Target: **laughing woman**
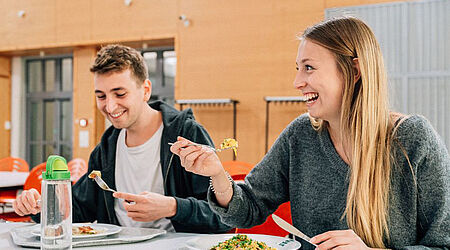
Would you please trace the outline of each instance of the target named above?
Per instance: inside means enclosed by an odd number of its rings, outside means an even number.
[[[450,158],[445,146],[430,124],[424,117],[416,115],[408,116],[388,111],[387,79],[380,48],[370,28],[360,20],[350,17],[343,17],[323,22],[307,29],[301,37],[296,61],[297,71],[294,85],[307,99],[308,114],[301,115],[284,130],[268,153],[246,178],[245,184],[237,184],[229,180],[216,154],[206,147],[193,146],[185,147],[190,142],[181,137],[171,148],[172,152],[180,156],[183,166],[189,171],[211,177],[213,191],[209,192],[209,203],[226,224],[237,227],[249,227],[260,224],[284,202],[291,201],[293,225],[309,236],[319,249],[358,249],[381,248],[423,249],[432,248],[449,249],[450,242]],[[313,248],[305,242],[304,248]]]

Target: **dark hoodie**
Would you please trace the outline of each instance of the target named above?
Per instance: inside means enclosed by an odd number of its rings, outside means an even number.
[[[177,136],[181,136],[198,143],[214,146],[212,141],[205,129],[199,124],[195,120],[191,109],[179,111],[161,101],[149,103],[150,107],[161,112],[164,126],[161,142],[161,151],[160,156],[165,195],[174,197],[177,202],[177,214],[169,219],[177,232],[212,233],[229,231],[230,227],[222,223],[219,218],[210,208],[206,200],[209,183],[209,179],[186,171],[181,165],[179,157],[170,152],[168,143],[177,141]],[[86,174],[73,186],[73,222],[91,222],[96,220],[100,223],[106,223],[119,225],[114,209],[114,198],[111,192],[102,191]],[[112,126],[105,131],[100,142],[90,155],[88,173],[95,169],[101,171],[103,180],[107,183],[110,188],[115,189],[115,170],[116,146],[120,130]]]

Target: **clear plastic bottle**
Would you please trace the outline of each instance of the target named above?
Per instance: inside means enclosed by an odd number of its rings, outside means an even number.
[[[71,192],[70,171],[69,173],[66,160],[60,156],[53,155],[48,158],[46,165],[46,171],[42,173],[43,180],[42,183],[42,191],[41,198],[42,202],[41,207],[41,249],[72,249],[72,201]]]

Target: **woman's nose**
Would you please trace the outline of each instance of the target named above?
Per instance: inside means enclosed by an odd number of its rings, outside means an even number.
[[[301,76],[301,72],[297,72],[296,76],[293,83],[294,88],[299,89],[304,88],[307,84],[304,78],[302,77]]]

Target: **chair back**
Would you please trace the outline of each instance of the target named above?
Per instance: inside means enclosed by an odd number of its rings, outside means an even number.
[[[46,170],[46,162],[44,162],[34,167],[31,171],[24,184],[24,188],[22,189],[27,190],[33,188],[35,188],[40,193],[41,193],[42,173],[43,172]]]
[[[24,160],[20,158],[12,157],[8,157],[0,159],[0,171],[8,171],[25,172],[29,172],[29,167],[28,163]]]
[[[85,160],[81,158],[74,158],[76,159],[72,159],[68,164],[69,172],[70,170],[72,184],[75,184],[83,175],[87,173],[88,167],[88,166]]]
[[[278,236],[284,237],[289,234],[278,226],[273,220],[270,215],[263,224],[255,226],[251,228],[246,229],[242,228],[236,228],[233,233],[250,234],[262,234]],[[253,167],[251,164],[245,162],[235,161],[228,161],[222,163],[225,169],[235,181],[244,180],[246,175],[250,172]],[[288,222],[292,224],[290,201],[280,205],[274,213]]]
[[[235,233],[246,234],[262,234],[278,236],[283,237],[287,236],[289,233],[280,228],[273,220],[270,215],[263,224],[255,226],[251,228],[246,229],[242,228],[236,228]],[[290,202],[282,203],[274,213],[292,225],[291,210]]]
[[[246,175],[250,172],[253,167],[254,166],[249,163],[240,161],[227,161],[222,163],[222,164],[224,168],[230,175],[235,181],[240,180],[244,180]]]

